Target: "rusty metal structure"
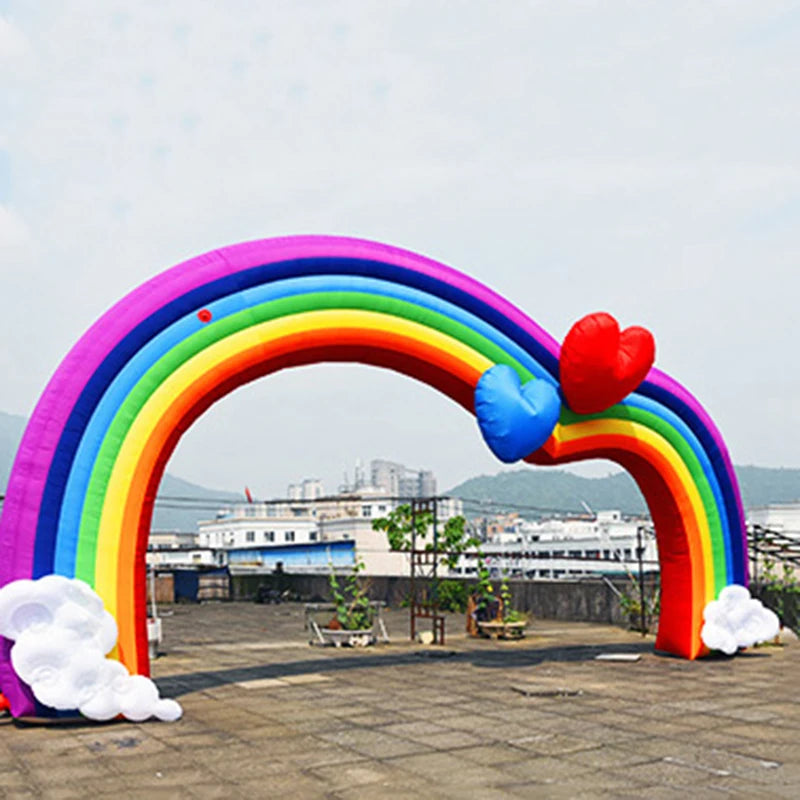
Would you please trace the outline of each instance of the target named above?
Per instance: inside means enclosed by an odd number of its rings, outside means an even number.
[[[433,643],[443,645],[445,641],[445,618],[439,607],[438,594],[438,565],[441,554],[438,547],[437,497],[410,499],[411,516],[412,544],[410,554],[410,637],[413,641],[417,635],[417,620],[431,620],[433,636]],[[417,549],[417,517],[424,513],[432,514],[433,545],[432,549]],[[432,578],[432,597],[420,600],[417,596],[417,584],[415,580],[419,577]]]

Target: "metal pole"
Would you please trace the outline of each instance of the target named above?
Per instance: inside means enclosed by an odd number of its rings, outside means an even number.
[[[642,542],[642,527],[637,525],[637,554],[639,570],[640,609],[641,631],[643,637],[646,633],[646,618],[645,607],[644,584],[643,561],[644,548]]]
[[[414,500],[412,499],[410,504],[411,508],[412,540],[410,574],[410,639],[414,642],[416,633],[415,628],[416,597],[415,584],[416,536],[416,505]]]
[[[156,580],[155,567],[151,565],[150,572],[151,607],[151,614],[153,619],[157,619],[156,590]]]
[[[437,497],[432,499],[433,527],[433,545],[434,553],[433,576],[433,585],[432,590],[434,607],[438,610],[438,548],[437,508]]]
[[[753,588],[756,595],[760,597],[760,592],[758,586],[758,543],[757,539],[759,530],[759,526],[754,526],[753,531],[753,541],[752,545],[753,557]]]

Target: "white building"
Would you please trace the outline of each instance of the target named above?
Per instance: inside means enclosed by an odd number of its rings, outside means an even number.
[[[506,573],[510,576],[544,579],[563,579],[592,575],[634,572],[638,571],[638,532],[641,528],[644,568],[646,572],[658,571],[658,557],[655,538],[648,521],[637,519],[625,519],[619,511],[600,511],[595,517],[557,518],[533,522],[520,519],[506,520],[482,547],[487,563],[495,576]],[[475,556],[461,559],[456,573],[468,575],[476,571]]]
[[[386,533],[372,529],[372,521],[390,514],[399,503],[384,489],[364,485],[356,492],[345,493],[326,499],[320,485],[320,496],[302,499],[296,497],[283,501],[243,503],[221,510],[214,519],[198,523],[198,546],[224,552],[227,565],[236,570],[273,570],[280,564],[282,569],[300,572],[326,572],[331,562],[341,566],[363,559],[366,575],[409,575],[409,558],[407,554],[390,550]],[[462,513],[461,500],[446,499],[438,502],[437,518],[442,525],[448,518]],[[289,488],[311,486],[310,493],[318,491],[311,480]]]
[[[431,470],[417,470],[411,469],[402,464],[382,459],[373,459],[370,464],[370,473],[371,485],[385,490],[389,496],[416,498],[435,496],[437,487],[435,476]]]
[[[752,533],[756,535],[756,545],[758,556],[754,559],[754,549],[749,550],[751,573],[754,580],[764,579],[766,570],[771,569],[775,570],[775,561],[783,556],[796,555],[797,544],[800,543],[800,501],[789,503],[778,503],[749,508],[746,515],[748,527]],[[794,572],[795,578],[800,578],[800,568],[788,565],[792,562],[784,561],[784,565],[779,568],[779,572],[788,569]],[[771,537],[766,531],[773,532],[780,536]],[[760,533],[757,528],[764,529]]]
[[[749,508],[746,515],[748,525],[754,526],[756,525],[800,540],[800,501],[789,503],[778,503]]]
[[[345,481],[340,487],[340,492],[359,492],[365,488],[374,488],[381,489],[390,497],[414,498],[433,497],[437,494],[437,483],[434,473],[429,470],[410,468],[400,463],[382,459],[373,459],[370,463],[369,472],[365,471],[359,458],[357,459],[352,483],[345,472]]]
[[[146,554],[146,562],[148,566],[164,569],[177,568],[217,567],[226,565],[226,558],[223,552],[207,548],[191,548],[148,550]]]
[[[318,541],[318,532],[315,507],[305,503],[288,501],[281,503],[269,503],[259,502],[238,504],[219,511],[214,520],[198,523],[198,542],[199,546],[226,550],[259,546],[272,546],[286,544],[305,544]]]
[[[218,566],[225,563],[224,554],[219,554],[211,548],[198,546],[196,533],[171,531],[151,531],[148,542],[148,549],[146,555],[146,563],[150,566],[162,568],[189,568]]]
[[[197,546],[197,534],[191,532],[169,531],[151,531],[148,540],[148,549],[153,550],[174,550],[184,548],[191,548]]]
[[[324,490],[322,482],[317,478],[307,479],[302,480],[299,484],[290,484],[287,493],[287,497],[291,500],[312,500],[320,498],[324,496]]]

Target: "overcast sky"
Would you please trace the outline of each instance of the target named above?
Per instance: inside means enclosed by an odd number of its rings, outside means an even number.
[[[800,5],[786,2],[523,2],[516,0],[329,2],[13,2],[0,2],[0,410],[29,415],[51,372],[82,332],[111,304],[149,277],[186,258],[235,241],[294,233],[349,234],[385,241],[427,254],[478,278],[500,291],[561,340],[576,318],[599,309],[654,331],[658,364],[698,396],[721,427],[736,463],[800,467],[800,425]],[[183,439],[168,468],[176,475],[208,485],[275,496],[292,480],[319,475],[331,490],[356,458],[385,457],[436,470],[444,489],[473,474],[498,471],[470,416],[434,391],[398,375],[364,367],[336,365],[291,370],[242,388],[209,411]]]

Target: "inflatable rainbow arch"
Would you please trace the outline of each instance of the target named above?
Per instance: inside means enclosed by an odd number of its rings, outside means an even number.
[[[472,413],[478,379],[495,364],[509,365],[523,381],[542,380],[558,388],[559,344],[521,311],[477,281],[427,258],[383,244],[345,238],[301,236],[250,242],[217,250],[177,265],[131,292],[94,324],[67,355],[41,396],[16,456],[0,521],[0,584],[54,573],[83,579],[99,593],[120,627],[117,656],[133,673],[149,674],[145,598],[145,556],[153,505],[164,467],[182,434],[210,405],[240,385],[284,368],[320,362],[357,362],[396,370],[438,389]],[[555,464],[591,458],[610,458],[629,470],[643,492],[655,523],[662,577],[662,605],[656,649],[693,659],[705,651],[700,638],[703,607],[731,583],[747,583],[745,529],[737,482],[723,440],[705,411],[682,386],[653,368],[636,391],[603,413],[578,415],[563,405],[558,423],[544,446],[524,459],[535,464]],[[0,656],[0,689],[9,700],[15,717],[42,711],[9,664],[6,640]]]

